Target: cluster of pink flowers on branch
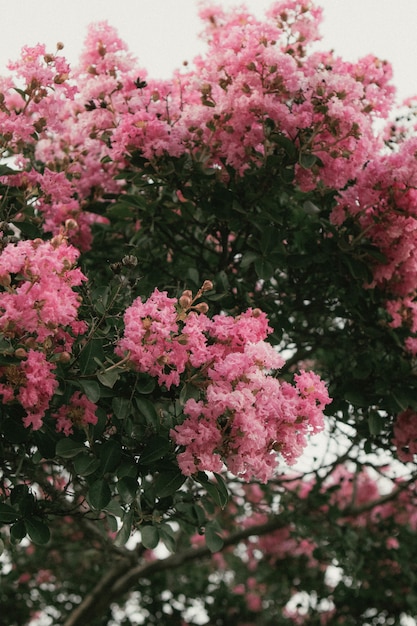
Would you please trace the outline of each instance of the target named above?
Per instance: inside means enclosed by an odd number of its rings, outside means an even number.
[[[57,387],[57,382],[54,375],[54,361],[59,359],[68,360],[75,338],[86,331],[85,323],[77,319],[80,299],[74,288],[80,285],[85,278],[80,269],[74,266],[79,254],[77,249],[68,244],[64,236],[57,236],[52,241],[33,240],[7,244],[0,254],[0,331],[6,343],[6,352],[17,361],[0,367],[0,393],[3,403],[18,401],[27,413],[23,423],[36,429],[41,427],[44,414]]]
[[[417,279],[417,248],[416,243],[417,221],[417,175],[416,162],[417,140],[409,137],[392,153],[376,155],[357,175],[355,183],[340,193],[340,199],[332,214],[332,221],[341,227],[347,219],[353,217],[360,227],[361,232],[358,238],[370,241],[381,254],[380,258],[376,257],[370,260],[373,271],[373,280],[368,286],[381,288],[388,297],[386,306],[391,318],[391,326],[396,328],[407,324],[413,334],[417,334],[417,304],[415,300]],[[417,340],[411,336],[406,341],[406,345],[410,352],[417,354]]]
[[[91,245],[90,226],[100,217],[88,212],[89,201],[99,202],[106,193],[117,193],[123,183],[114,176],[126,166],[133,152],[138,152],[152,162],[165,155],[176,157],[186,154],[216,169],[217,175],[226,175],[225,166],[232,166],[241,176],[249,166],[262,166],[268,156],[280,151],[280,137],[293,144],[297,181],[305,191],[323,184],[331,188],[342,188],[381,146],[372,129],[372,118],[386,115],[393,96],[390,66],[370,56],[354,64],[344,62],[330,53],[307,54],[308,46],[316,40],[321,11],[311,3],[291,0],[274,3],[265,21],[257,19],[242,8],[227,13],[215,7],[201,11],[208,24],[208,54],[196,59],[192,70],[176,73],[171,81],[147,79],[146,72],[137,66],[115,31],[106,22],[91,26],[79,67],[71,72],[60,54],[48,54],[43,46],[25,49],[21,60],[9,66],[17,75],[16,83],[9,77],[0,81],[0,122],[2,126],[1,148],[5,154],[16,154],[19,166],[26,170],[24,177],[10,177],[10,184],[23,185],[32,193],[44,221],[45,230],[56,235],[65,219],[77,220],[78,229],[71,233],[72,240],[84,250]]]
[[[265,340],[270,331],[265,314],[258,309],[250,309],[236,317],[218,315],[210,319],[205,313],[208,305],[194,303],[204,290],[212,286],[207,280],[195,299],[188,290],[177,300],[156,289],[145,303],[139,298],[126,310],[124,336],[119,342],[116,353],[129,361],[136,370],[157,376],[159,384],[167,386],[185,384],[198,391],[198,397],[189,397],[184,405],[185,420],[171,431],[171,437],[183,450],[178,453],[178,464],[186,476],[201,470],[220,472],[226,464],[229,471],[248,480],[255,478],[265,482],[271,477],[277,464],[276,451],[290,464],[295,462],[307,444],[306,437],[323,429],[323,410],[330,401],[325,385],[314,372],[302,372],[294,377],[294,385],[279,381],[274,374],[284,365],[284,360]]]

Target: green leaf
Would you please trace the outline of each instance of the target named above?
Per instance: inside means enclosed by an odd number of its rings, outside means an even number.
[[[222,538],[217,531],[217,525],[213,525],[210,521],[206,526],[205,531],[205,536],[206,544],[209,549],[212,553],[220,551],[223,548],[224,542]]]
[[[158,529],[154,526],[150,525],[145,525],[147,526],[142,526],[140,530],[142,543],[145,548],[152,549],[156,548],[159,542],[159,533]]]
[[[103,511],[110,514],[111,516],[116,517],[123,518],[125,511],[121,506],[116,500],[112,499],[104,508]]]
[[[96,381],[92,380],[87,380],[79,380],[79,383],[88,399],[95,404],[100,398],[100,386]]]
[[[246,269],[257,259],[259,255],[255,252],[251,251],[247,252],[245,252],[242,257],[240,264],[241,269]]]
[[[69,438],[59,440],[57,444],[55,453],[57,457],[68,458],[73,458],[85,451],[86,449],[82,442],[75,441]]]
[[[118,367],[114,369],[95,373],[98,379],[102,385],[108,388],[112,388],[120,377],[120,371]]]
[[[0,504],[0,523],[5,523],[9,524],[15,522],[19,519],[19,515],[17,511],[12,507],[6,504]]]
[[[186,477],[178,470],[174,470],[172,471],[164,471],[160,472],[156,479],[155,484],[155,491],[158,498],[163,498],[173,494],[178,491],[185,481]]]
[[[211,481],[208,478],[204,472],[198,472],[195,478],[200,484],[204,487],[208,494],[216,504],[222,508],[224,508],[229,500],[229,496],[227,488],[225,483],[222,477],[218,474],[214,474],[217,484],[215,484]]]
[[[120,463],[121,461],[121,448],[119,443],[115,440],[109,440],[104,443],[100,448],[101,470],[103,474],[114,472]]]
[[[102,344],[102,340],[97,338],[91,338],[80,354],[79,359],[80,374],[85,375],[92,374],[97,370],[96,364],[94,359],[96,358],[102,361],[106,358],[105,357]]]
[[[301,166],[305,169],[311,169],[317,161],[317,157],[315,155],[306,153],[302,153],[299,158],[299,162]]]
[[[363,395],[359,392],[352,390],[353,391],[349,391],[344,394],[344,399],[351,404],[357,406],[366,406],[366,401]]]
[[[171,528],[169,524],[162,524],[158,527],[160,539],[164,544],[170,552],[174,553],[176,550],[176,539],[174,530]]]
[[[25,522],[22,520],[18,520],[10,529],[10,533],[12,540],[16,542],[16,543],[19,542],[26,536],[27,532]]]
[[[160,436],[156,435],[149,438],[148,442],[140,456],[140,463],[146,465],[152,464],[155,461],[160,459],[168,453],[170,449],[170,442],[166,439]]]
[[[48,525],[42,521],[36,518],[29,518],[25,520],[26,529],[28,534],[31,539],[35,544],[44,545],[49,542],[50,536],[50,531]]]
[[[81,476],[87,476],[93,474],[100,466],[100,461],[95,457],[87,453],[82,453],[75,458],[73,462],[74,471]]]
[[[90,487],[88,491],[87,498],[88,501],[92,507],[98,510],[102,510],[107,506],[111,499],[111,492],[109,486],[107,482],[103,480],[96,480]]]
[[[91,295],[91,299],[97,312],[102,315],[106,313],[107,306],[109,298],[110,290],[108,286],[100,286],[93,290]]]
[[[153,403],[146,398],[136,397],[135,400],[137,407],[142,415],[144,416],[148,425],[158,430],[160,422],[159,418]]]
[[[134,517],[134,513],[133,509],[126,514],[123,520],[123,524],[115,539],[115,545],[119,547],[124,546],[130,537],[132,530],[132,526]]]
[[[151,377],[146,375],[141,375],[143,376],[140,376],[136,387],[139,393],[144,394],[149,394],[153,392],[155,388],[156,384],[156,380],[155,379]]]
[[[137,479],[129,476],[124,476],[118,480],[117,484],[117,488],[118,492],[124,503],[130,504],[136,497],[139,486]]]
[[[259,278],[263,280],[268,280],[273,276],[274,272],[274,268],[270,261],[260,257],[258,257],[255,261],[254,265],[256,273]]]
[[[112,407],[114,414],[118,419],[123,420],[127,418],[131,414],[132,408],[132,404],[130,400],[126,398],[120,397],[114,397],[112,400]]]
[[[383,417],[376,412],[372,412],[369,416],[368,420],[368,424],[369,430],[371,435],[378,436],[384,428],[386,421]]]
[[[24,427],[21,421],[13,419],[5,419],[1,426],[3,434],[9,442],[14,443],[24,443],[28,438],[30,430]]]

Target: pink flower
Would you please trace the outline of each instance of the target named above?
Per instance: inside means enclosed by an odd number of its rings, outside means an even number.
[[[61,406],[59,410],[51,416],[57,420],[56,427],[57,432],[63,432],[67,436],[73,433],[73,427],[82,428],[86,428],[90,424],[95,425],[97,422],[97,418],[96,413],[97,405],[89,400],[87,397],[79,392],[75,392],[72,396],[68,404]]]
[[[35,430],[41,428],[44,415],[57,388],[58,383],[53,373],[54,366],[47,361],[43,353],[32,349],[27,352],[27,357],[17,365],[4,366],[0,368],[0,378],[6,382],[0,383],[0,393],[4,404],[17,400],[26,411],[26,416],[22,419],[26,428],[30,426]]]

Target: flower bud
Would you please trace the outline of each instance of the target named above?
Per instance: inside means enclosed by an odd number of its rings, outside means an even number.
[[[71,218],[70,218],[65,221],[65,229],[69,231],[70,230],[76,230],[78,229],[78,225],[77,221]]]
[[[198,304],[193,308],[198,312],[204,314],[208,312],[209,308],[209,306],[204,302]]]
[[[27,357],[27,352],[24,348],[20,347],[22,348],[17,348],[14,353],[14,356],[17,358],[22,359]]]
[[[182,309],[189,309],[193,302],[189,296],[185,296],[183,294],[179,300],[178,299],[179,304]]]
[[[59,354],[59,359],[58,359],[60,363],[67,363],[71,360],[71,356],[69,352],[65,351],[64,351]]]
[[[202,291],[204,292],[213,290],[214,286],[212,281],[208,280],[205,280],[202,286]]]

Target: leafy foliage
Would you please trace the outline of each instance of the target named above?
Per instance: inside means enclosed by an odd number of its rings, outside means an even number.
[[[39,614],[51,624],[77,625],[190,624],[246,625],[329,624],[398,624],[417,613],[415,578],[417,411],[416,202],[416,145],[412,107],[407,120],[389,121],[393,96],[389,66],[370,56],[351,65],[327,52],[311,52],[321,12],[312,3],[289,0],[275,3],[262,22],[242,8],[229,13],[206,7],[208,54],[196,60],[194,68],[167,81],[154,81],[138,68],[113,29],[104,23],[91,26],[78,69],[71,71],[60,51],[50,55],[42,45],[22,51],[22,58],[11,65],[13,77],[0,79],[0,212],[0,515],[3,568],[0,603],[4,625],[33,624]],[[387,121],[388,129],[377,133],[376,119]],[[306,440],[325,429],[317,444]]]

